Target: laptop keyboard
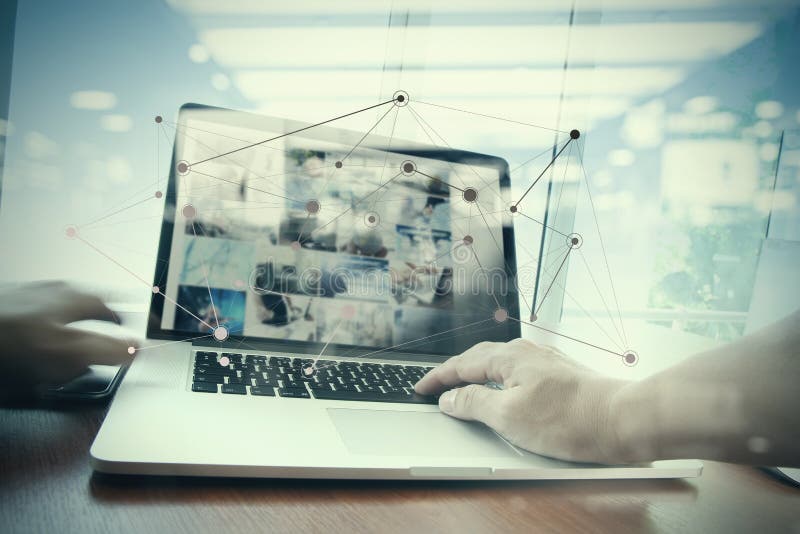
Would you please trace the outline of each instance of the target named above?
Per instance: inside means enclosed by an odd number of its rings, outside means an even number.
[[[239,353],[198,351],[194,355],[192,391],[196,392],[296,398],[426,404],[438,403],[437,397],[417,395],[412,386],[433,367],[373,363],[365,362],[318,360],[315,369],[310,368],[314,360],[309,359],[256,355],[244,355]]]

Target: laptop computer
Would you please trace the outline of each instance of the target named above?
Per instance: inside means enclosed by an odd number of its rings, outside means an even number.
[[[437,399],[415,395],[412,385],[431,368],[481,340],[507,341],[520,335],[519,308],[514,278],[514,234],[508,213],[509,173],[507,162],[498,157],[397,141],[371,133],[303,123],[187,103],[172,126],[176,131],[145,343],[140,349],[119,389],[91,449],[93,467],[101,472],[164,475],[387,479],[530,479],[688,477],[700,474],[699,461],[674,461],[632,466],[605,466],[562,462],[520,450],[481,424],[458,421],[438,412]]]

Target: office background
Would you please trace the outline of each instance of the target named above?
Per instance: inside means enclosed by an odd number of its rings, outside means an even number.
[[[543,214],[549,202],[551,224],[565,230],[595,227],[576,163],[582,155],[614,286],[590,273],[604,270],[598,240],[587,239],[583,249],[590,266],[572,258],[544,312],[549,322],[592,317],[583,334],[601,343],[618,325],[605,308],[613,292],[624,324],[641,322],[722,342],[743,334],[763,238],[800,240],[800,96],[795,62],[800,52],[800,2],[747,0],[519,2],[342,1],[332,11],[327,2],[277,2],[174,0],[130,3],[89,0],[68,3],[23,1],[4,3],[3,66],[12,73],[0,101],[9,103],[0,125],[4,154],[0,219],[1,281],[65,278],[93,288],[115,302],[145,307],[149,289],[88,249],[64,238],[64,228],[102,214],[167,175],[170,142],[152,119],[157,114],[173,121],[181,103],[192,102],[249,110],[314,122],[385,100],[402,87],[412,98],[562,130],[581,128],[583,153],[572,152],[547,175],[550,187],[535,190],[530,210]],[[450,145],[503,156],[511,163],[513,196],[519,196],[542,168],[542,160],[523,162],[565,139],[482,117],[420,108]],[[152,275],[162,205],[148,202],[90,228],[92,240],[145,280]],[[516,218],[520,265],[534,265],[547,248],[537,222]],[[366,129],[376,118],[370,115],[347,126]],[[555,269],[545,266],[544,282]]]

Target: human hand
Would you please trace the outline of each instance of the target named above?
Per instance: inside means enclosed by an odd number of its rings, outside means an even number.
[[[92,319],[119,323],[118,317],[98,298],[78,291],[61,282],[47,282],[26,285],[0,292],[0,387],[4,390],[26,390],[36,385],[48,383],[63,383],[82,374],[89,364],[117,365],[128,362],[131,357],[127,350],[131,343],[116,338],[67,326],[68,323]]]
[[[496,431],[515,445],[539,454],[566,460],[605,463],[621,463],[621,448],[617,442],[611,405],[615,395],[626,382],[605,377],[569,359],[556,349],[520,339],[505,343],[483,342],[452,358],[423,377],[415,386],[417,393],[428,395],[451,389],[440,396],[439,405],[442,412],[459,419],[480,421]],[[489,381],[503,385],[502,391],[482,385]]]

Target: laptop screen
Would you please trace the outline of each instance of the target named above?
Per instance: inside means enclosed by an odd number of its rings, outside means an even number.
[[[174,128],[175,144],[151,310],[150,336],[250,345],[260,341],[281,341],[288,350],[358,356],[395,352],[452,355],[482,340],[505,341],[518,335],[519,323],[505,318],[518,317],[514,270],[513,237],[507,210],[508,169],[504,159],[416,144],[362,132],[306,124],[204,106],[185,105]]]

